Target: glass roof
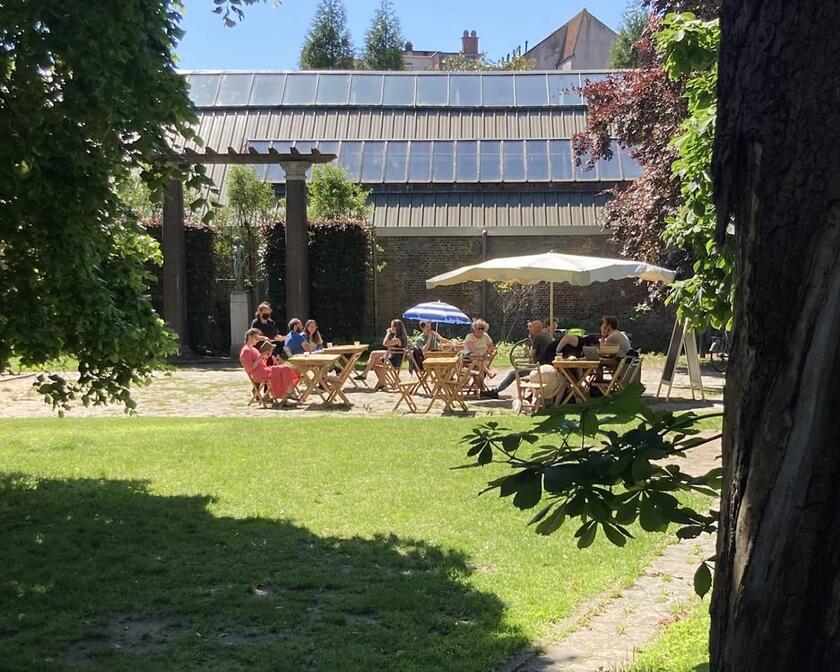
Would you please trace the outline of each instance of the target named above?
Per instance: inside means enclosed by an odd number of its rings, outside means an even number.
[[[421,73],[289,72],[224,72],[194,71],[186,73],[192,102],[199,107],[292,106],[382,106],[405,107],[480,107],[491,108],[572,106],[585,104],[582,98],[573,88],[592,82],[603,80],[608,72],[537,72],[503,73],[425,72]]]
[[[587,171],[584,164],[575,167],[570,139],[530,139],[526,140],[398,140],[394,141],[368,140],[317,140],[249,140],[246,147],[267,154],[271,146],[281,153],[287,153],[292,146],[307,154],[314,147],[323,153],[335,153],[339,164],[344,167],[351,179],[373,184],[392,183],[540,182],[587,181],[619,181],[636,179],[640,173],[639,167],[624,148],[619,149],[613,140],[613,159],[598,161],[593,169]],[[257,166],[258,176],[273,182],[282,182],[284,178],[279,166]]]

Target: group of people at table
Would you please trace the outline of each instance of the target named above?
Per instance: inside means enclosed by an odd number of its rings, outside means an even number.
[[[283,360],[291,356],[317,352],[327,347],[315,320],[309,319],[305,323],[296,317],[289,321],[287,334],[283,335],[271,315],[271,305],[260,303],[250,329],[245,334],[245,342],[240,353],[240,362],[254,382],[267,382],[275,400],[284,405],[299,382],[299,373]],[[382,342],[382,349],[371,352],[366,367],[354,379],[365,380],[372,371],[377,377],[376,391],[386,388],[386,369],[390,366],[399,369],[409,352],[412,365],[422,368],[426,356],[431,352],[446,350],[458,353],[464,360],[487,360],[495,353],[495,344],[488,333],[489,325],[484,319],[477,319],[472,322],[470,332],[462,341],[444,338],[434,329],[432,322],[420,321],[420,336],[413,345],[402,320],[394,319],[390,323]],[[585,347],[613,346],[617,358],[626,357],[632,349],[629,339],[618,327],[617,317],[607,315],[602,318],[599,334],[576,335],[559,332],[555,321],[547,327],[539,320],[532,320],[528,325],[532,362],[540,367],[543,383],[548,388],[558,391],[563,384],[552,364],[555,358],[582,358]],[[511,371],[497,386],[482,391],[481,398],[495,398],[514,383],[517,372]],[[496,372],[488,370],[487,377],[494,378]]]

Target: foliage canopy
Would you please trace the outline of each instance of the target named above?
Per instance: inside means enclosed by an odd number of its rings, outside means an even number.
[[[367,68],[373,70],[403,70],[405,67],[402,54],[404,43],[399,19],[390,0],[382,0],[375,13],[369,28],[365,36],[364,48],[362,53],[364,63]]]
[[[300,68],[304,70],[317,69],[352,69],[354,65],[354,50],[350,34],[347,28],[345,7],[341,0],[321,0],[317,7],[300,54]]]
[[[308,206],[308,218],[313,221],[328,221],[345,219],[354,220],[366,220],[370,216],[371,208],[367,202],[370,192],[360,184],[350,180],[342,167],[334,164],[322,164],[313,167],[311,178],[307,184],[309,201]]]

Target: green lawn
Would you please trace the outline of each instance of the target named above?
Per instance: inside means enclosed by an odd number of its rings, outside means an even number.
[[[633,665],[622,670],[622,672],[704,672],[708,670],[707,663],[709,658],[708,647],[708,636],[710,624],[709,607],[709,597],[705,601],[697,603],[671,625],[637,655]]]
[[[71,419],[0,421],[0,647],[3,672],[74,669],[103,670],[312,670],[488,671],[526,644],[536,640],[586,597],[629,584],[668,538],[644,533],[620,550],[599,538],[589,550],[577,551],[568,529],[544,539],[524,527],[529,516],[494,495],[474,496],[501,468],[450,470],[467,461],[457,441],[477,420],[396,418],[374,419]],[[511,418],[507,425],[525,425],[527,419]]]

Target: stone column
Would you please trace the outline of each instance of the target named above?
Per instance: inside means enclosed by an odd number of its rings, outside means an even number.
[[[188,344],[186,312],[186,294],[184,210],[183,184],[178,180],[170,180],[165,191],[162,223],[163,281],[163,318],[179,336],[181,357],[191,354]]]
[[[310,286],[306,194],[306,172],[312,165],[306,161],[285,161],[281,163],[286,175],[286,223],[285,227],[286,259],[286,320],[296,317],[304,321],[310,317]]]

